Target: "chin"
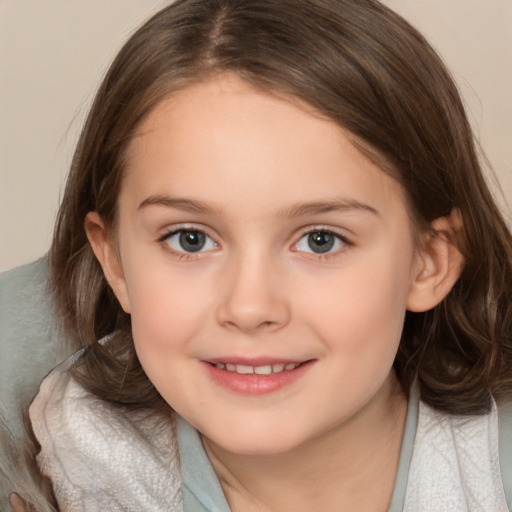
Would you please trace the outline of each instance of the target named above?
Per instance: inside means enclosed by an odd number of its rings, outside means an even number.
[[[308,437],[297,432],[290,432],[290,428],[272,429],[267,428],[262,429],[251,427],[253,428],[233,428],[225,429],[218,435],[212,432],[211,436],[206,436],[211,442],[223,450],[236,455],[245,456],[267,456],[280,455],[291,452],[306,442]],[[230,435],[225,435],[227,431]]]

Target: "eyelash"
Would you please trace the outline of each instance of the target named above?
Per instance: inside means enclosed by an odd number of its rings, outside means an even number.
[[[305,251],[296,251],[301,253],[305,256],[316,261],[324,262],[329,261],[337,257],[355,244],[346,236],[331,228],[323,226],[314,226],[309,228],[301,234],[297,242],[294,243],[292,247],[297,247],[301,240],[313,234],[319,233],[317,234],[329,235],[335,238],[337,241],[342,243],[342,247],[334,251],[328,250],[330,252],[320,253]]]
[[[328,261],[336,257],[341,253],[346,251],[350,247],[354,245],[352,241],[345,236],[334,230],[323,226],[314,226],[302,232],[297,240],[292,246],[292,250],[301,254],[310,259],[321,262]],[[196,251],[176,250],[170,245],[169,240],[176,235],[186,233],[197,233],[203,235],[213,243],[215,248],[220,245],[204,230],[191,226],[180,226],[165,233],[156,240],[167,251],[178,257],[180,261],[190,261],[198,258],[203,253],[208,252],[212,249],[203,250],[203,246]],[[310,251],[296,249],[301,241],[312,234],[319,234],[331,236],[335,239],[333,243],[340,242],[344,245],[333,252],[329,248],[325,253]]]
[[[197,233],[203,235],[213,242],[216,247],[218,244],[205,230],[190,226],[180,226],[176,228],[166,232],[157,239],[157,241],[165,250],[178,257],[179,261],[190,261],[198,258],[200,254],[208,251],[203,251],[202,247],[197,251],[192,251],[188,252],[184,250],[182,251],[174,249],[170,244],[169,241],[172,237],[182,233]]]

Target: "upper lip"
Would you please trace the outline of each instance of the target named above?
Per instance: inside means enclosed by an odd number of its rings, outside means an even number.
[[[307,362],[312,359],[295,359],[275,357],[255,357],[253,358],[225,356],[227,357],[220,357],[204,359],[205,362],[215,365],[216,364],[229,364],[250,366],[255,367],[279,364],[298,364]]]

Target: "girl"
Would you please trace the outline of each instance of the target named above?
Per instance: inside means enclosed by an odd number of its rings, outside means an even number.
[[[511,236],[482,177],[471,132],[457,90],[442,63],[419,33],[376,0],[178,0],[148,21],[121,50],[99,90],[79,142],[57,222],[50,258],[53,286],[68,336],[80,351],[46,377],[29,411],[40,450],[37,459],[48,501],[62,510],[303,511],[321,510],[398,511],[508,510],[509,475],[507,402],[511,395]]]

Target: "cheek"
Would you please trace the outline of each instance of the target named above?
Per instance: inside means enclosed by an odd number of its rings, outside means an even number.
[[[186,344],[204,320],[205,302],[207,298],[190,280],[186,280],[178,273],[174,273],[162,271],[151,270],[131,276],[128,280],[128,287],[130,299],[133,337],[138,351],[154,352],[156,357],[165,352],[169,353]]]
[[[147,376],[169,404],[179,410],[180,397],[186,396],[187,390],[183,388],[183,383],[188,382],[188,376],[182,373],[186,366],[182,363],[187,361],[193,353],[192,341],[197,337],[199,326],[204,324],[198,311],[200,307],[191,293],[183,293],[177,286],[172,286],[165,280],[160,279],[154,282],[148,281],[143,282],[133,290],[136,297],[132,309],[132,331],[135,349],[139,360]]]
[[[410,281],[409,277],[410,259],[403,258],[395,254],[377,259],[371,258],[358,260],[356,264],[349,266],[331,279],[325,281],[329,286],[313,287],[307,297],[303,293],[304,299],[301,308],[309,313],[308,317],[313,322],[321,337],[334,348],[342,348],[345,353],[350,352],[354,362],[359,358],[370,359],[386,357],[392,364],[401,336]]]

